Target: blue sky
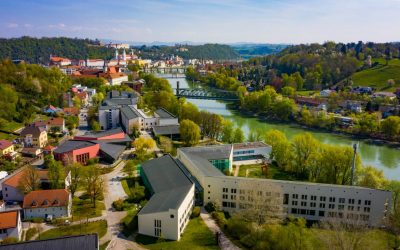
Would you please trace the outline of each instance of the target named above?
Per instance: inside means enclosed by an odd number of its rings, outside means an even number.
[[[0,37],[18,37],[23,35],[36,36],[58,36],[81,37],[150,42],[155,41],[183,41],[228,43],[237,42],[294,43],[324,42],[329,40],[346,42],[363,40],[380,42],[393,41],[400,41],[400,0],[267,0],[261,1],[245,0],[145,0],[141,1],[131,0],[0,0]]]

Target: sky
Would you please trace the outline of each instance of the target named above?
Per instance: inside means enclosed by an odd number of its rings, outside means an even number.
[[[266,0],[262,1],[248,0],[136,0],[0,0],[0,37],[18,37],[22,36],[47,37],[65,36],[70,37],[107,39],[146,42],[160,41],[169,42],[189,41],[196,42],[228,43],[243,42],[268,43],[287,43],[292,44],[330,41],[343,42],[371,41],[376,42],[400,41],[400,0]]]

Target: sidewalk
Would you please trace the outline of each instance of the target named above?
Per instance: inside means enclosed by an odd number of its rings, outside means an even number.
[[[215,234],[218,232],[220,236],[219,237],[219,245],[222,250],[239,250],[240,248],[233,244],[233,242],[221,231],[219,227],[208,212],[206,211],[204,207],[201,207],[201,213],[200,215],[203,220],[209,229]]]

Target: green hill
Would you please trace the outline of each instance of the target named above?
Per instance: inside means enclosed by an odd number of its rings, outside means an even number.
[[[367,86],[375,88],[378,90],[390,91],[394,91],[396,88],[400,87],[400,59],[394,59],[389,61],[387,66],[384,59],[373,60],[379,64],[374,67],[354,73],[351,77],[353,81],[353,86]],[[390,88],[387,83],[389,79],[393,79],[396,84]]]

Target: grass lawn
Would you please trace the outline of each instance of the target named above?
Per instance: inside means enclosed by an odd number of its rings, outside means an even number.
[[[3,130],[7,131],[12,132],[24,126],[22,123],[20,123],[13,121],[7,121],[2,128],[2,130]]]
[[[0,132],[0,139],[4,139],[12,141],[13,140],[17,138],[19,136],[12,134],[11,134]]]
[[[40,234],[40,238],[41,240],[73,235],[86,234],[97,233],[100,239],[102,237],[106,234],[107,230],[107,222],[104,220],[100,220],[100,221],[85,223],[69,226],[63,226],[53,229],[51,229]]]
[[[136,241],[141,244],[146,248],[152,250],[161,249],[165,250],[186,249],[194,250],[211,249],[220,249],[215,241],[215,237],[211,231],[207,227],[201,218],[197,217],[198,218],[191,219],[184,232],[180,241],[169,241],[159,242],[157,238],[140,235],[136,236]]]
[[[126,194],[129,196],[130,192],[130,188],[134,187],[135,183],[135,182],[134,178],[128,177],[125,178],[121,180],[121,184]]]
[[[138,230],[138,223],[137,210],[133,208],[127,212],[127,215],[122,219],[120,223],[123,225],[123,234],[128,237],[134,233]]]
[[[101,245],[100,246],[100,250],[105,250],[109,244],[111,242],[109,241],[106,242]]]
[[[93,208],[93,205],[90,199],[81,199],[77,197],[74,197],[73,200],[72,212],[73,216],[73,220],[76,221],[88,218],[98,217],[102,215],[102,210],[105,210],[105,206],[103,202],[97,201],[96,202],[96,208]]]
[[[318,93],[318,91],[297,91],[296,94],[300,96],[311,96],[315,94],[316,93]]]
[[[366,86],[373,87],[379,90],[384,91],[394,91],[398,87],[400,87],[400,59],[394,59],[390,60],[388,66],[383,58],[375,60],[380,63],[375,67],[358,72],[354,73],[351,77],[353,81],[353,86]],[[394,79],[396,83],[392,88],[387,85],[387,79]]]

